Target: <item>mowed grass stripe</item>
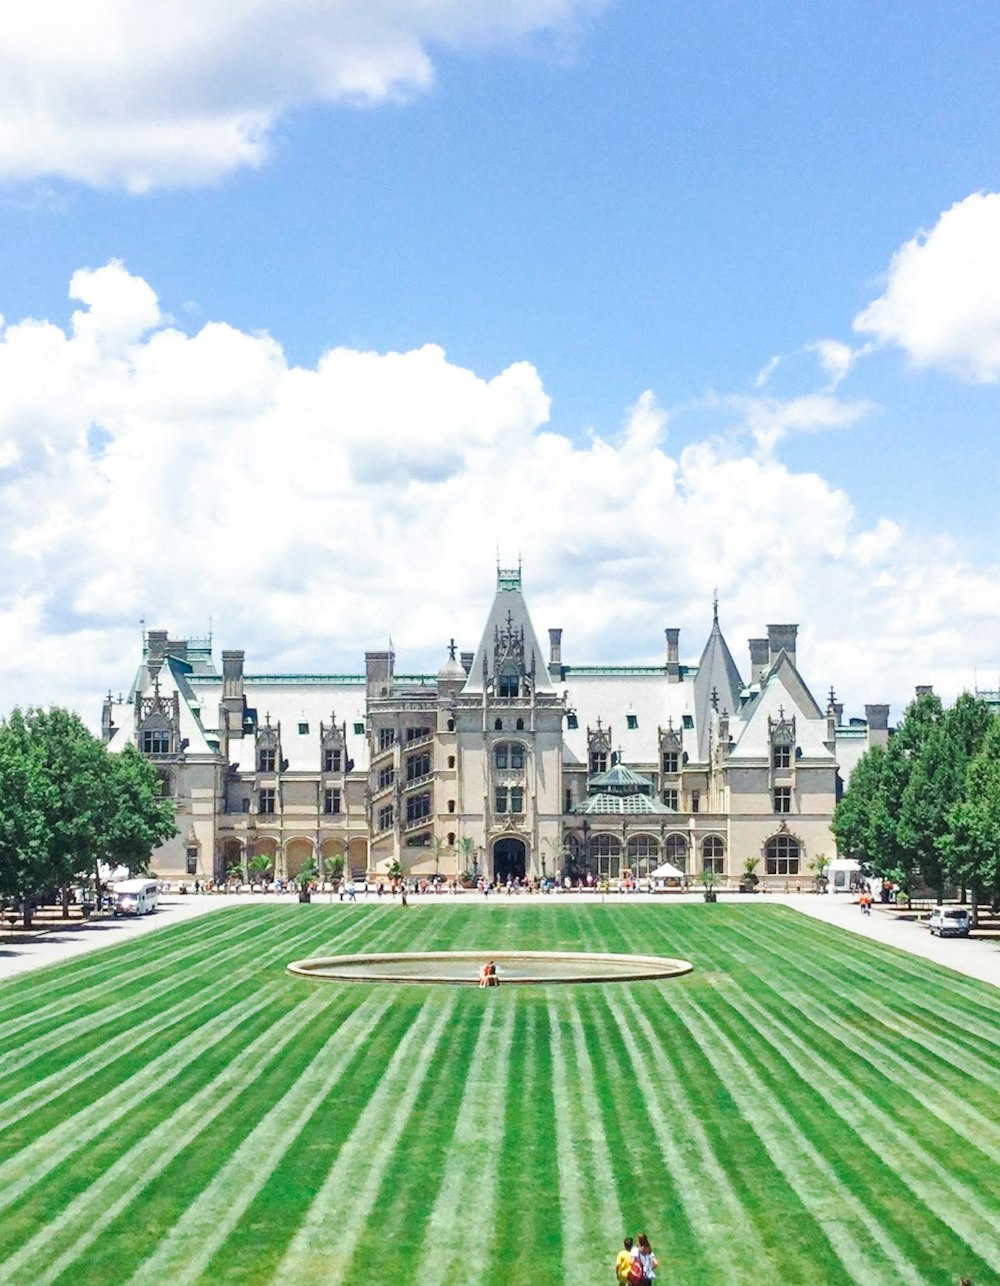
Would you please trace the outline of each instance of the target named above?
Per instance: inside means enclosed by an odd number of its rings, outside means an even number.
[[[749,1148],[741,1120],[717,1122],[719,1097],[729,1100],[724,1086],[704,1059],[696,1067],[691,1057],[700,1051],[678,1037],[682,1029],[668,1007],[673,987],[699,985],[695,974],[665,984],[615,989],[619,997],[618,1033],[633,1070],[626,1083],[633,1096],[638,1083],[648,1125],[668,1172],[680,1220],[661,1208],[656,1226],[661,1245],[670,1249],[669,1264],[683,1263],[695,1280],[764,1282],[779,1279],[779,1273],[788,1273],[788,1280],[807,1279],[815,1263],[815,1249],[803,1239],[803,1208],[759,1147]],[[627,915],[599,917],[600,945],[607,951],[628,951],[631,936],[650,934],[654,943],[663,930],[660,908],[646,906],[629,907]],[[776,1198],[778,1188],[784,1189],[780,1206]],[[670,1030],[662,1025],[669,1016]]]
[[[516,998],[486,993],[483,998],[486,1008],[475,1047],[466,1069],[461,1073],[464,1095],[451,1137],[446,1144],[445,1160],[438,1194],[423,1232],[423,1248],[413,1280],[421,1286],[449,1286],[458,1281],[481,1282],[487,1268],[491,1236],[498,1210],[499,1163],[504,1133],[504,1105],[512,1077],[510,1060],[516,1014]]]
[[[225,995],[219,991],[218,975],[225,974],[229,987],[241,986],[271,965],[287,963],[299,951],[308,949],[324,926],[312,922],[289,937],[286,917],[269,930],[256,932],[250,945],[245,930],[237,945],[220,954],[210,953],[200,967],[196,959],[178,980],[177,985],[165,991],[146,988],[135,997],[131,992],[116,1004],[103,1008],[96,1028],[97,1016],[89,1013],[77,1022],[46,1029],[32,1041],[18,1044],[18,1049],[0,1059],[0,1068],[10,1087],[12,1073],[26,1069],[32,1070],[24,1092],[49,1098],[48,1079],[29,1066],[43,1057],[48,1062],[59,1048],[79,1046],[81,1037],[90,1037],[99,1044],[95,1055],[100,1066],[100,1054],[121,1039],[114,1027],[123,1026],[127,1033],[124,1046],[135,1048],[135,1039],[140,1032],[156,1034],[179,1012],[225,1002]],[[373,938],[370,925],[356,922],[338,936],[347,943],[354,938],[375,943],[393,933],[391,925]],[[158,1005],[177,991],[184,997],[173,1007],[157,1010],[147,1021],[134,1025],[134,1010],[138,1002],[148,1012],[151,994]],[[206,996],[199,1002],[194,999],[200,989]],[[71,1059],[70,1066],[63,1071],[71,1075]]]
[[[147,1131],[92,1183],[70,1201],[62,1212],[0,1265],[0,1279],[14,1286],[49,1286],[80,1258],[109,1225],[133,1204],[173,1159],[246,1093],[257,1077],[330,1005],[331,997],[313,995],[273,1024],[235,1056],[221,1071],[166,1119]],[[52,1241],[67,1248],[60,1254],[46,1259],[45,1246]]]
[[[846,933],[850,941],[852,963],[872,972],[877,979],[888,958],[902,981],[914,984],[923,992],[940,993],[943,989],[949,997],[944,1016],[954,1007],[961,1010],[970,1024],[979,1022],[986,1038],[995,1042],[1000,1011],[1000,992],[948,967],[920,957],[904,949],[876,942],[862,935],[816,921],[801,912],[783,907],[787,917],[787,940],[791,943],[806,943],[811,938],[810,927],[816,925],[818,932],[815,936],[830,954],[843,955]]]
[[[442,1006],[426,1005],[406,1032],[314,1200],[310,1204],[301,1225],[272,1277],[275,1285],[301,1286],[318,1280],[329,1286],[344,1281],[352,1271],[351,1250],[367,1223],[378,1197],[383,1177],[421,1091],[436,1050],[454,1014],[456,1003],[454,994]]]
[[[962,976],[940,966],[916,960],[911,956],[879,943],[874,953],[866,939],[829,925],[815,942],[808,933],[806,917],[799,915],[787,923],[781,936],[781,957],[801,966],[803,960],[823,960],[829,972],[838,973],[842,982],[846,962],[853,983],[863,992],[866,1005],[885,1006],[885,969],[890,961],[898,975],[894,985],[904,982],[912,984],[908,992],[909,1003],[922,1033],[944,1039],[954,1035],[970,1056],[995,1062],[1000,1054],[1000,1005],[984,1014],[982,1004],[970,1003],[965,988],[955,985]],[[746,933],[747,925],[736,927],[736,933]],[[988,995],[992,989],[983,987],[982,991]]]
[[[729,1282],[739,1281],[744,1270],[751,1267],[761,1281],[777,1279],[777,1270],[755,1224],[745,1222],[745,1208],[713,1146],[688,1093],[682,1069],[670,1059],[670,1045],[658,1034],[634,994],[623,995],[620,1029],[623,1046],[634,1069],[643,1069],[641,1103],[670,1181],[675,1210],[682,1212],[682,1220],[669,1219],[670,1205],[660,1214],[674,1246],[673,1259],[691,1264],[704,1259],[703,1280]],[[744,1228],[739,1241],[730,1235],[733,1229]],[[687,1230],[687,1237],[678,1237],[678,1222]]]
[[[87,1020],[84,1040],[74,1028],[72,1041],[64,1029],[56,1029],[66,1040],[56,1040],[56,1048],[68,1054],[48,1076],[36,1064],[41,1062],[47,1069],[51,1056],[44,1048],[44,1037],[39,1037],[22,1059],[10,1059],[18,1065],[19,1079],[8,1070],[5,1080],[10,1094],[0,1114],[0,1125],[8,1131],[30,1112],[36,1113],[35,1127],[43,1126],[47,1118],[59,1119],[90,1103],[94,1096],[89,1081],[97,1076],[100,1094],[107,1092],[106,1071],[121,1060],[127,1072],[131,1057],[155,1058],[165,1042],[176,1042],[213,1015],[232,1003],[232,996],[246,990],[246,980],[233,970],[221,987],[214,973],[205,966],[192,977],[185,975],[180,983],[182,1000],[164,1010],[156,1009],[161,993],[143,1003],[142,1012],[154,1011],[146,1021],[129,1025],[129,1013],[124,1011],[125,1034],[107,1029],[104,1021]],[[271,951],[261,951],[262,968],[284,958],[290,946],[286,940]],[[169,1030],[176,1023],[178,1031]]]
[[[0,1212],[22,1200],[25,1194],[76,1153],[90,1146],[98,1137],[107,1133],[159,1090],[165,1082],[179,1075],[190,1062],[271,1005],[280,993],[280,983],[266,984],[256,993],[179,1042],[169,1050],[147,1063],[130,1078],[21,1149],[0,1165]]]
[[[829,1040],[835,1057],[854,1059],[849,1071],[854,1085],[871,1084],[872,1092],[887,1079],[896,1083],[895,1113],[897,1117],[909,1098],[915,1105],[910,1117],[918,1132],[930,1113],[950,1132],[944,1146],[950,1150],[953,1165],[970,1143],[1000,1166],[1000,1123],[995,1115],[996,1087],[995,1074],[985,1079],[959,1068],[946,1072],[938,1060],[897,1030],[886,1028],[857,1003],[853,991],[841,980],[839,984],[813,978],[808,970],[799,970],[796,977],[761,979],[759,986],[764,1002],[775,1012],[783,1012],[789,1026],[811,1026],[814,1040]],[[953,1133],[960,1133],[962,1142],[956,1158]],[[983,1102],[984,1110],[976,1106],[977,1098]]]
[[[204,958],[197,954],[184,960],[183,978],[171,966],[162,977],[137,971],[130,961],[124,973],[120,967],[121,960],[117,953],[104,959],[100,976],[103,980],[82,993],[74,989],[72,1007],[85,1009],[80,1018],[67,1020],[68,1009],[52,1005],[29,1024],[14,1023],[0,1029],[0,1038],[10,1042],[17,1036],[16,1049],[0,1058],[0,1074],[6,1075],[26,1065],[40,1049],[47,1054],[89,1032],[97,1019],[111,1038],[116,1026],[130,1021],[137,1006],[147,1008],[151,997],[155,996],[158,1003],[178,986],[190,986],[190,978],[201,973],[216,978],[235,964],[250,963],[245,925],[236,933],[224,935],[222,941],[233,940],[227,949],[220,951],[210,928],[203,931]],[[271,930],[256,930],[258,942],[282,930],[280,923]],[[40,1029],[34,1037],[24,1035],[29,1025]],[[265,954],[258,963],[262,966],[268,962]]]
[[[489,1235],[489,1272],[483,1280],[503,1286],[537,1286],[541,1283],[560,1280],[555,1271],[562,1265],[561,1227],[553,1203],[559,1187],[556,1129],[556,1118],[559,1108],[551,1094],[547,1004],[543,992],[534,989],[520,993],[512,1005],[517,1019],[511,1047],[511,1065],[503,1116],[503,1140],[498,1166],[503,1192],[502,1210]]]
[[[918,1263],[900,1250],[886,1235],[886,1230],[843,1179],[838,1168],[803,1129],[784,1103],[773,1093],[761,1092],[759,1069],[708,1011],[693,998],[679,992],[672,999],[676,1010],[694,1040],[698,1041],[745,1117],[760,1138],[773,1163],[799,1195],[851,1279],[866,1286],[923,1286],[927,1282]]]
[[[553,1097],[557,1106],[556,1127],[564,1278],[571,1283],[591,1281],[607,1267],[610,1247],[616,1247],[623,1235],[624,1222],[616,1191],[614,1168],[609,1155],[600,1113],[594,1110],[602,1098],[596,1091],[572,992],[560,994],[551,988],[548,1001]],[[592,1193],[601,1193],[596,1210]]]
[[[892,1112],[884,1099],[885,1084],[867,1085],[840,1072],[828,1049],[823,1053],[818,1033],[806,1030],[802,1035],[774,1019],[767,1009],[744,991],[726,1001],[740,1017],[752,1019],[757,1036],[766,1041],[804,1083],[821,1085],[830,1109],[883,1166],[887,1163],[918,1204],[925,1206],[993,1272],[1000,1274],[1000,1241],[996,1235],[1000,1222],[1000,1203],[990,1194],[981,1193],[959,1176],[961,1139],[953,1133],[942,1152],[952,1163],[943,1162],[894,1118],[899,1105],[894,1093]],[[936,1248],[938,1262],[955,1262],[955,1247],[941,1244]],[[965,1272],[974,1267],[966,1262]]]
[[[176,944],[175,940],[185,925],[153,930],[150,936],[155,940],[151,951],[132,956],[139,943],[109,944],[98,951],[87,969],[74,969],[72,962],[47,966],[44,972],[57,971],[57,979],[46,990],[46,995],[53,993],[55,997],[40,1006],[38,994],[29,987],[16,989],[16,999],[5,1007],[6,1016],[0,1013],[0,1038],[5,1041],[35,1025],[47,1025],[57,1018],[62,1021],[77,1008],[92,1007],[103,1002],[107,995],[136,995],[149,990],[181,964],[187,968],[207,958],[228,942],[235,942],[241,951],[245,949],[246,923],[242,922],[219,932],[217,925],[207,926],[201,921],[195,934]],[[21,979],[11,979],[7,985],[12,988]],[[207,912],[205,920],[215,920],[215,914]],[[127,969],[119,967],[126,959]]]
[[[896,1033],[885,1031],[877,1024],[861,1024],[847,1020],[819,999],[801,994],[785,998],[791,1021],[811,1024],[839,1044],[853,1051],[882,1082],[892,1084],[896,1093],[912,1099],[921,1113],[933,1117],[960,1137],[960,1151],[973,1147],[1000,1168],[1000,1120],[975,1107],[969,1100],[970,1094],[956,1092],[940,1077],[938,1065],[925,1052],[921,1058],[908,1048],[908,1042],[897,1039],[897,1049],[888,1043]],[[990,1084],[976,1082],[987,1102],[996,1100],[996,1081]]]
[[[896,1159],[884,1134],[878,1131],[870,1144],[854,1120],[831,1109],[825,1097],[809,1082],[796,1076],[781,1042],[781,1028],[775,1030],[773,1044],[759,1027],[746,1021],[742,1013],[741,996],[735,996],[731,1007],[715,1009],[715,1022],[755,1062],[763,1094],[775,1096],[785,1090],[784,1105],[805,1137],[821,1140],[825,1154],[862,1203],[865,1212],[881,1231],[882,1244],[896,1250],[926,1271],[928,1264],[933,1265],[932,1276],[948,1264],[957,1272],[971,1267],[978,1277],[983,1266],[963,1240],[942,1219],[922,1183],[906,1191],[906,1175],[891,1163]],[[879,1096],[885,1111],[890,1110],[883,1093]],[[913,1214],[920,1209],[919,1228]],[[887,1173],[892,1175],[893,1183],[886,1183]]]
[[[308,1068],[279,1101],[274,1104],[227,1159],[208,1186],[194,1197],[191,1205],[149,1257],[129,1279],[130,1286],[147,1286],[168,1281],[177,1286],[197,1281],[234,1230],[291,1145],[322,1103],[339,1085],[390,1008],[392,995],[363,997],[357,1007],[318,1049]]]
[[[993,1081],[998,1059],[978,1041],[963,1030],[960,1013],[953,1014],[950,1021],[941,1020],[937,1009],[927,1010],[925,994],[906,993],[906,1014],[900,1014],[901,997],[893,997],[895,1004],[886,999],[885,968],[872,981],[871,988],[861,991],[860,978],[851,967],[849,977],[845,977],[845,959],[843,955],[827,958],[822,948],[797,953],[784,948],[785,938],[778,940],[762,926],[752,940],[782,964],[787,975],[801,977],[806,988],[821,982],[830,995],[841,996],[859,1015],[870,1014],[889,1032],[910,1041],[918,1052],[930,1055],[945,1073],[950,1066],[963,1081],[970,1075],[981,1081]],[[734,931],[742,937],[750,936],[743,927]],[[939,977],[933,981],[938,988],[946,980]],[[848,981],[852,989],[849,993],[844,990]],[[850,935],[843,931],[848,947]]]

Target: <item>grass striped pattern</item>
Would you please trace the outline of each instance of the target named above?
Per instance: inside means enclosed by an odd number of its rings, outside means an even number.
[[[217,1286],[330,1286],[362,1280],[377,1286],[611,1286],[613,1257],[623,1233],[647,1230],[661,1259],[661,1283],[831,1286],[951,1286],[964,1274],[980,1286],[1000,1283],[1000,991],[774,906],[554,905],[537,906],[285,906],[232,908],[0,986],[0,1281],[6,1286]],[[323,984],[285,974],[287,960],[338,951],[558,949],[679,954],[695,964],[694,974],[672,982],[497,990]]]

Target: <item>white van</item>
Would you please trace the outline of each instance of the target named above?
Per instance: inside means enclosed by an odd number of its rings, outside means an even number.
[[[137,878],[118,882],[112,887],[115,898],[114,915],[140,915],[155,912],[158,902],[158,884],[156,880],[141,878]]]

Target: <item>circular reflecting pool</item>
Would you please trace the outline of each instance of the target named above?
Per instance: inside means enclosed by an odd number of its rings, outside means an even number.
[[[364,954],[312,958],[291,962],[287,968],[296,975],[336,981],[479,985],[481,969],[489,961],[495,965],[499,985],[515,985],[612,982],[671,978],[691,972],[692,966],[688,961],[656,956],[528,951],[520,952],[482,952],[461,952]]]

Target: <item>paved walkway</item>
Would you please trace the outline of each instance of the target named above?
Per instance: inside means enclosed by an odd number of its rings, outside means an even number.
[[[862,915],[858,906],[845,896],[800,894],[756,896],[752,899],[721,893],[720,902],[732,901],[755,905],[782,904],[840,928],[901,949],[1000,988],[1000,941],[933,938],[923,924],[902,920],[876,907],[869,918]],[[47,931],[25,941],[5,929],[0,933],[0,981],[49,964],[76,959],[96,949],[124,941],[215,910],[254,903],[297,902],[294,894],[278,895],[176,896],[162,898],[156,915],[127,919],[99,920]],[[471,893],[458,896],[447,894],[410,897],[413,910],[460,904],[508,907],[591,903],[630,904],[651,902],[660,905],[703,901],[700,893],[677,895],[632,895],[588,893],[565,895],[492,895],[486,899]],[[378,902],[377,897],[359,895],[358,904]],[[337,898],[323,894],[314,899],[321,904]]]

